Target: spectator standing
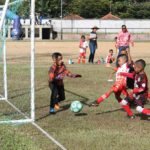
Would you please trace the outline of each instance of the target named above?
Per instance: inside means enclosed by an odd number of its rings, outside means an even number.
[[[89,36],[89,44],[90,52],[89,59],[89,63],[93,63],[94,61],[95,52],[98,47],[97,42],[97,33],[96,32],[99,28],[96,26],[95,25],[92,29],[92,31]]]
[[[116,39],[117,41],[116,42],[116,46],[119,50],[118,55],[122,52],[121,51],[125,49],[125,50],[129,51],[130,49],[130,43],[133,47],[134,46],[134,42],[133,41],[132,36],[128,31],[126,25],[122,25],[122,31],[117,35]]]

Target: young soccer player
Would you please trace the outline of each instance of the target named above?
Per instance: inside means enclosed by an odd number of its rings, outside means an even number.
[[[105,61],[106,63],[110,63],[110,64],[114,62],[115,60],[115,58],[113,54],[113,49],[110,49],[109,52],[108,56],[107,56]]]
[[[48,73],[49,75],[49,86],[51,91],[50,104],[50,112],[51,114],[55,114],[56,113],[55,109],[59,109],[59,102],[65,100],[65,96],[64,87],[63,78],[66,76],[74,78],[81,77],[81,75],[76,74],[72,74],[69,70],[68,71],[65,65],[62,60],[63,58],[62,59],[62,54],[57,52],[56,52],[52,54],[53,65],[50,68]]]
[[[150,116],[150,109],[144,108],[144,105],[148,98],[148,79],[146,74],[144,70],[146,65],[146,62],[142,59],[137,60],[134,64],[134,68],[135,72],[133,73],[122,73],[121,71],[120,75],[122,75],[126,77],[128,76],[129,77],[134,79],[134,85],[132,97],[136,105],[136,109],[139,113]],[[132,98],[127,96],[123,101],[122,99],[122,103],[121,103],[123,107],[128,107],[128,109],[126,109],[126,111],[128,115],[129,116],[133,116],[133,112],[131,110],[128,105],[128,100]]]
[[[114,93],[116,98],[121,105],[122,103],[122,98],[120,97],[121,95],[122,94],[127,97],[128,95],[127,91],[126,90],[126,77],[122,75],[120,75],[120,72],[128,73],[129,69],[127,64],[128,58],[127,60],[127,55],[123,54],[121,55],[119,55],[118,59],[118,63],[119,67],[115,69],[116,71],[116,80],[114,84],[110,89],[110,90],[101,96],[94,102],[90,105],[93,106],[97,106],[107,98],[113,93]],[[125,105],[122,105],[123,108],[126,112],[129,108],[129,106],[127,105],[123,106]]]
[[[80,50],[78,59],[78,63],[79,65],[81,61],[83,64],[85,64],[86,54],[86,50],[88,46],[88,44],[86,40],[85,41],[85,37],[83,34],[81,37],[79,46]]]

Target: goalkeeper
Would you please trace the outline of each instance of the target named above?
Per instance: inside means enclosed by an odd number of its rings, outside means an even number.
[[[62,54],[57,52],[56,52],[52,54],[53,65],[50,68],[48,73],[49,77],[49,87],[51,91],[50,104],[50,112],[48,113],[53,114],[54,114],[57,112],[55,111],[59,109],[59,102],[65,100],[65,95],[63,79],[66,76],[73,78],[81,77],[81,75],[76,74],[72,74],[69,70],[68,71],[65,65],[62,60]]]

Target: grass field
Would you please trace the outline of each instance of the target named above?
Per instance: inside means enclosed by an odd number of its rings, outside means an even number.
[[[36,108],[36,121],[34,121],[69,150],[144,150],[148,150],[150,146],[149,137],[150,139],[150,129],[149,120],[144,120],[138,115],[135,120],[128,119],[125,113],[115,99],[113,95],[98,107],[94,108],[90,108],[86,104],[94,100],[109,89],[112,83],[108,83],[107,80],[108,76],[111,71],[102,65],[88,65],[90,64],[80,65],[76,64],[78,54],[78,42],[36,42],[36,66],[35,71],[36,79],[36,102],[35,100]],[[29,46],[27,42],[10,42],[7,44],[8,50],[8,59],[9,97],[15,105],[28,115],[29,113],[29,103],[28,99],[29,95],[29,83],[28,79],[29,67]],[[0,125],[0,150],[59,150],[60,148],[47,138],[31,124],[25,124],[23,125]],[[82,74],[80,75],[84,76],[80,79],[75,79],[65,78],[66,100],[61,103],[62,108],[55,116],[49,115],[49,100],[50,92],[47,83],[47,74],[48,68],[52,64],[50,54],[56,51],[63,52],[65,64],[71,57],[76,63],[72,65],[67,65],[68,69],[74,73]],[[145,59],[148,63],[146,69],[149,79],[150,65],[150,53],[149,49],[150,45],[149,43],[135,43],[135,47],[130,50],[134,60],[141,58]],[[104,57],[108,54],[108,49],[113,48],[114,43],[110,42],[99,42],[99,48],[96,54],[95,61],[101,56]],[[0,118],[23,117],[18,114],[15,114],[14,110],[6,106],[0,102]],[[80,100],[85,104],[81,113],[77,114],[72,113],[69,108],[70,103],[75,100]],[[150,108],[150,103],[145,106]]]

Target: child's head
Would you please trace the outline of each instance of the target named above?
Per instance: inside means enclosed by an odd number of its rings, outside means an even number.
[[[85,39],[85,36],[83,35],[82,34],[81,39],[84,43]]]
[[[126,25],[122,25],[122,32],[125,32],[123,33],[127,32],[127,30]]]
[[[143,71],[146,65],[146,62],[142,59],[137,60],[134,64],[134,69],[136,73],[139,73]]]
[[[110,49],[109,52],[112,56],[113,54],[113,49]]]
[[[62,63],[62,54],[58,52],[56,52],[52,54],[52,59],[55,64],[56,62],[56,65],[61,65]]]
[[[126,49],[122,49],[121,52],[121,54],[123,54],[127,55],[127,53]]]
[[[118,62],[119,66],[121,66],[126,63],[128,59],[127,57],[128,56],[124,54],[120,54],[118,57]]]

